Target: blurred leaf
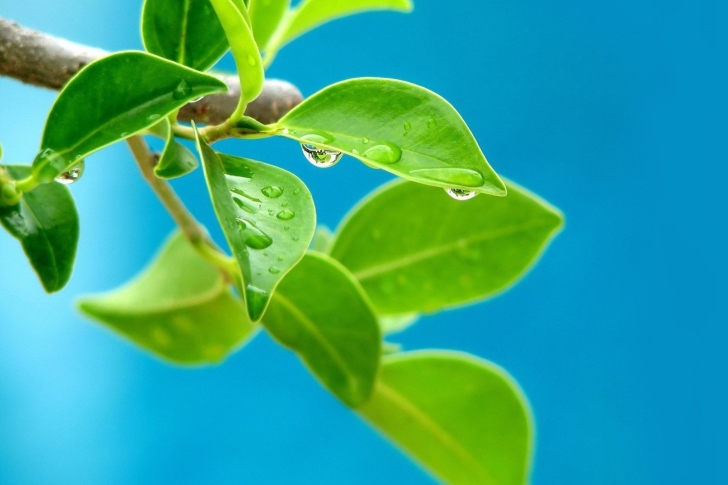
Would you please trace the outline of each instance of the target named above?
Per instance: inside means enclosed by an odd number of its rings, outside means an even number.
[[[261,56],[251,29],[246,8],[236,4],[233,0],[210,0],[221,22],[231,48],[240,80],[242,101],[247,103],[257,98],[263,88],[265,75]]]
[[[392,316],[383,316],[379,318],[380,326],[384,335],[402,332],[414,324],[420,319],[420,315],[414,313],[412,314],[407,314]]]
[[[458,113],[447,101],[427,89],[401,81],[371,78],[347,80],[328,87],[304,101],[280,120],[279,125],[285,129],[278,134],[323,149],[343,152],[355,157],[370,166],[383,169],[401,177],[424,184],[447,188],[453,188],[500,196],[506,195],[505,186],[490,166],[469,129]]]
[[[64,88],[50,111],[43,136],[41,153],[33,163],[33,173],[40,182],[48,182],[77,163],[82,158],[102,148],[148,128],[190,101],[206,94],[228,90],[227,86],[218,79],[147,53],[129,51],[110,55],[92,63],[81,70]]]
[[[397,182],[385,186],[372,194],[348,215],[338,232],[330,254],[344,264],[360,281],[380,314],[427,313],[480,300],[504,290],[517,281],[536,261],[550,240],[562,228],[563,218],[559,211],[529,192],[512,183],[508,184],[509,195],[503,198],[481,197],[462,202],[453,200],[442,191],[409,182]]]
[[[163,125],[166,129],[165,137],[166,143],[164,150],[154,170],[156,175],[161,178],[170,179],[181,177],[195,170],[199,165],[197,158],[193,153],[175,139],[174,133],[170,126],[169,122],[165,121]]]
[[[381,352],[381,339],[376,317],[360,286],[340,264],[323,254],[313,252],[307,254],[280,284],[263,319],[263,324],[277,341],[296,352],[303,361],[331,392],[349,406],[355,406],[370,396],[377,371]]]
[[[229,49],[227,38],[218,18],[209,0],[145,0],[142,15],[142,38],[146,51],[201,71],[205,71],[213,66]]]
[[[249,315],[254,322],[261,318],[278,283],[302,258],[313,237],[316,224],[315,208],[309,191],[300,179],[285,170],[264,163],[222,154],[215,151],[203,140],[198,137],[198,146],[214,208],[226,238],[242,272]]]
[[[357,409],[370,423],[443,482],[453,485],[521,485],[528,483],[533,445],[533,425],[527,402],[517,385],[503,370],[489,363],[464,354],[449,352],[424,351],[386,356],[372,397]]]
[[[271,38],[281,23],[288,10],[290,4],[290,0],[251,0],[248,8],[252,27],[255,38],[260,51],[264,51]]]
[[[80,310],[89,317],[102,323],[161,358],[179,364],[202,364],[219,362],[254,334],[256,327],[248,320],[243,302],[232,295],[220,273],[213,265],[202,259],[181,234],[176,234],[170,240],[151,266],[127,286],[104,295],[83,298],[79,303]]]
[[[311,250],[320,252],[328,255],[329,249],[334,239],[334,235],[328,227],[324,226],[318,226],[315,232],[313,240],[311,246]]]
[[[270,44],[270,51],[273,53],[295,38],[327,22],[349,15],[372,10],[394,10],[404,12],[410,12],[413,7],[412,0],[302,0],[297,7],[291,10]]]
[[[71,276],[75,260],[79,236],[79,222],[76,208],[70,190],[59,182],[40,186],[28,193],[24,194],[19,204],[11,207],[0,207],[0,223],[17,239],[21,242],[23,249],[35,271],[38,275],[46,292],[51,293],[61,290],[68,282]],[[27,178],[31,172],[31,166],[4,166],[7,173],[16,180]]]

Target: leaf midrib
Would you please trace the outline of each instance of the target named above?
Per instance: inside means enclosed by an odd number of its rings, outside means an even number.
[[[532,223],[513,226],[474,237],[464,238],[459,239],[451,243],[441,246],[437,246],[415,253],[403,258],[382,263],[354,273],[354,275],[360,282],[379,275],[386,272],[416,264],[424,260],[435,257],[450,251],[456,250],[466,244],[476,243],[492,239],[495,239],[533,228],[549,227],[548,221],[540,221],[537,223]]]
[[[51,289],[56,289],[61,278],[54,247],[51,243],[47,233],[47,231],[35,213],[31,205],[27,201],[22,202],[39,229],[41,229],[40,233],[42,233],[43,238],[53,262],[54,278],[53,284]],[[37,271],[40,275],[40,270]]]

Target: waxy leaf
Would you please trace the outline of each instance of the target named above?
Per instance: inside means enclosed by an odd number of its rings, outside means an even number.
[[[509,196],[501,198],[480,196],[468,201],[454,201],[444,191],[414,183],[399,181],[385,186],[364,200],[343,222],[330,253],[350,270],[362,284],[380,314],[427,313],[480,300],[504,290],[516,282],[534,263],[552,238],[561,229],[563,218],[559,211],[529,192],[512,183],[508,184]]]
[[[198,145],[213,206],[233,254],[241,269],[249,315],[253,321],[258,321],[263,314],[278,283],[303,257],[315,231],[316,221],[315,209],[310,192],[300,179],[285,170],[264,163],[218,153],[198,136]]]
[[[218,79],[153,55],[141,52],[120,52],[103,58],[90,64],[80,71],[66,86],[57,99],[48,117],[42,141],[40,154],[33,163],[33,175],[41,182],[48,182],[77,163],[86,156],[98,150],[157,124],[160,120],[192,100],[214,92],[227,91],[227,85]]]
[[[523,485],[528,484],[533,443],[533,424],[527,402],[517,385],[503,370],[489,363],[464,354],[449,352],[424,351],[386,356],[372,397],[357,409],[370,423],[439,479],[451,485]]]
[[[178,364],[202,364],[219,362],[254,334],[256,328],[247,317],[244,305],[239,299],[233,296],[218,270],[200,256],[181,234],[177,234],[167,243],[155,262],[130,284],[109,294],[84,298],[79,303],[80,310],[89,317],[102,323],[159,357]]]
[[[383,335],[387,335],[401,332],[413,325],[420,319],[420,315],[412,313],[414,314],[406,314],[391,316],[382,316],[379,320]]]
[[[169,122],[165,121],[162,125],[163,136],[166,138],[166,144],[164,149],[154,170],[156,175],[161,178],[170,179],[181,177],[195,170],[199,165],[197,158],[193,153],[175,139],[174,133],[170,126]]]
[[[413,7],[412,0],[303,0],[296,8],[290,11],[271,44],[271,51],[275,51],[295,38],[325,23],[341,17],[361,12],[375,10],[393,10],[405,12],[410,12]]]
[[[381,350],[381,338],[375,314],[360,286],[342,265],[325,255],[311,252],[286,276],[279,286],[263,319],[263,324],[277,341],[296,352],[303,361],[331,392],[349,406],[355,406],[370,396],[377,372]]]
[[[0,207],[0,223],[20,242],[31,264],[38,275],[45,290],[49,293],[60,291],[68,282],[72,273],[77,249],[79,234],[79,222],[76,207],[69,189],[59,182],[40,186],[25,195],[17,205],[9,207]],[[27,178],[31,172],[31,168],[27,166],[4,166],[6,172],[16,180]]]
[[[263,89],[265,75],[262,60],[249,23],[247,8],[238,6],[233,0],[210,0],[220,20],[229,42],[238,72],[241,86],[241,100],[246,103],[256,99]]]
[[[248,8],[251,24],[255,39],[260,51],[264,51],[266,47],[287,13],[290,4],[290,0],[251,0]]]
[[[319,148],[347,153],[370,166],[383,169],[401,177],[424,184],[447,188],[452,188],[499,196],[506,195],[506,187],[490,166],[469,129],[455,109],[445,100],[431,91],[406,82],[386,79],[364,78],[345,81],[328,87],[304,101],[285,116],[279,123],[283,129],[279,134]]]
[[[142,15],[142,38],[146,51],[201,71],[205,71],[213,66],[229,49],[228,40],[217,16],[209,0],[145,0]]]

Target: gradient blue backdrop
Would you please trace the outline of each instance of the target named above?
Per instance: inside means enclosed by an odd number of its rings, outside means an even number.
[[[726,163],[724,109],[725,34],[725,8],[716,2],[529,0],[417,1],[414,14],[377,13],[340,20],[300,39],[283,51],[269,74],[295,82],[308,95],[330,83],[356,76],[396,77],[427,86],[447,98],[463,113],[495,169],[542,195],[565,212],[568,225],[533,272],[511,292],[487,303],[428,318],[400,337],[406,348],[456,348],[502,364],[517,378],[531,399],[538,425],[534,485],[728,483],[717,471],[719,427],[725,364],[719,357],[717,296],[725,293],[717,256],[725,216],[717,166]],[[122,144],[91,157],[83,180],[73,187],[83,221],[78,265],[70,286],[59,295],[44,296],[15,241],[0,233],[0,484],[258,484],[305,484],[432,483],[430,479],[324,391],[292,356],[263,335],[220,367],[184,370],[164,365],[73,313],[75,295],[113,288],[133,277],[146,263],[174,227],[140,177]],[[141,2],[0,0],[0,15],[68,39],[113,50],[140,48],[137,20]],[[388,177],[349,160],[326,172],[307,165],[294,143],[277,140],[251,144],[226,144],[229,150],[281,165],[298,173],[312,188],[322,223],[335,226],[351,205]],[[31,161],[54,93],[0,78],[0,140],[5,145],[6,163]],[[197,215],[210,227],[215,224],[199,172],[176,185]]]

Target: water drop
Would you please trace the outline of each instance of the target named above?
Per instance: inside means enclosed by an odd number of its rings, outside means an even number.
[[[276,215],[277,219],[281,220],[285,220],[285,221],[293,219],[295,217],[295,213],[293,211],[287,210],[282,210]]]
[[[81,162],[70,169],[62,173],[55,178],[55,181],[64,185],[69,185],[74,183],[80,179],[83,174],[85,166],[85,164],[82,160]]]
[[[72,164],[72,162],[52,149],[46,148],[39,153],[33,162],[32,166],[33,168],[32,172],[35,178],[41,183],[47,183],[51,181]]]
[[[436,122],[435,122],[434,118],[429,118],[428,122],[427,123],[427,127],[431,129],[435,127],[436,126]]]
[[[286,206],[287,208],[289,204],[286,202],[285,202],[281,204],[283,208],[284,207],[285,208]]]
[[[302,189],[296,188],[293,192],[294,195],[296,195],[300,194],[301,190]]]
[[[280,256],[276,259],[280,262],[281,262],[285,259],[284,258]]]
[[[393,164],[401,160],[402,154],[401,148],[391,143],[385,142],[375,144],[364,152],[364,157],[381,164]]]
[[[352,154],[355,155],[359,155],[360,153],[358,149],[354,148],[353,150],[352,148]]]
[[[263,255],[267,257],[269,254],[267,251],[262,253],[264,254]]]
[[[238,217],[237,222],[243,234],[246,245],[252,249],[259,250],[265,249],[272,245],[273,241],[269,236],[260,229],[251,221]]]
[[[280,273],[280,269],[274,266],[271,266],[269,269],[269,273],[274,274],[278,274]]]
[[[365,138],[362,139],[362,143],[364,144],[368,144],[370,141],[369,139],[365,137]]]
[[[477,195],[477,192],[468,190],[452,188],[448,188],[450,189],[446,189],[447,194],[451,197],[456,200],[461,201],[469,200],[473,198]]]
[[[484,179],[480,172],[474,170],[461,168],[431,168],[427,169],[420,169],[411,171],[409,175],[431,181],[460,186],[477,188],[483,186]]]
[[[256,58],[253,54],[249,54],[247,57],[247,60],[249,65],[254,67],[257,63],[257,59]]]
[[[192,90],[191,86],[189,84],[186,80],[182,79],[172,93],[173,99],[177,100],[181,100],[187,97],[191,94]]]
[[[159,114],[152,114],[147,117],[147,121],[150,122],[155,121],[161,118],[161,115]]]
[[[289,231],[290,229],[290,227],[289,226],[285,226],[284,229],[284,231]]]
[[[295,236],[293,236],[292,239],[294,241],[299,241],[299,237]]]
[[[342,157],[342,152],[320,149],[312,145],[306,144],[302,144],[302,150],[306,159],[315,166],[319,168],[329,168],[335,165]]]
[[[404,125],[404,129],[406,130],[410,130],[411,128],[411,123],[407,122],[405,122]]]
[[[278,186],[268,186],[261,189],[261,191],[266,197],[271,198],[277,198],[283,195],[284,190],[282,187]]]

